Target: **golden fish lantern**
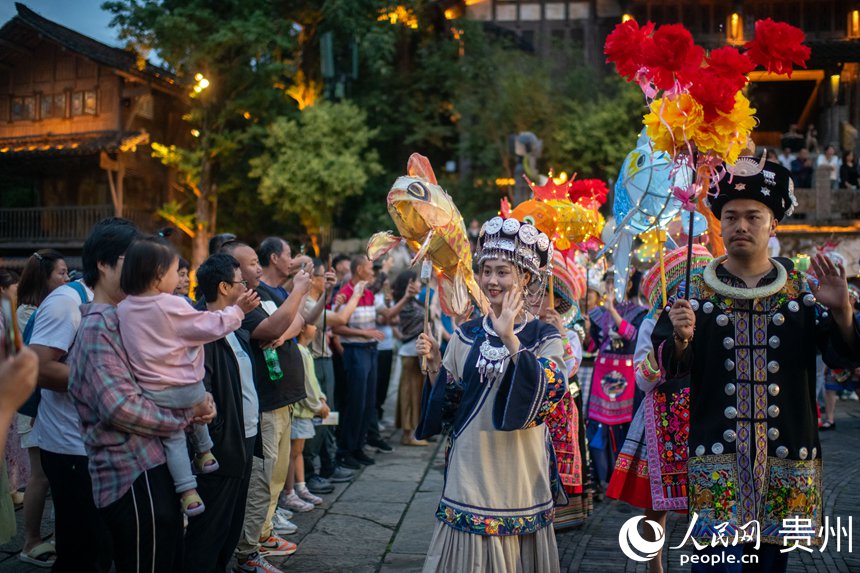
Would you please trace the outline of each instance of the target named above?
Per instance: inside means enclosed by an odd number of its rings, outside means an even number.
[[[547,203],[532,199],[521,203],[509,213],[509,217],[516,219],[524,223],[529,223],[533,225],[540,231],[544,233],[549,237],[553,237],[557,228],[557,214],[555,209]]]

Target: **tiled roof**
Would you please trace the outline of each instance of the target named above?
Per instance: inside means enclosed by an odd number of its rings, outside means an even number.
[[[90,155],[103,151],[113,152],[119,150],[129,150],[138,145],[149,143],[149,134],[140,131],[120,133],[116,131],[98,131],[92,132],[69,134],[52,134],[10,138],[0,138],[0,160],[9,157],[44,157],[78,155]]]
[[[98,41],[43,17],[21,3],[16,3],[17,15],[0,28],[0,37],[12,44],[28,48],[38,41],[40,36],[54,41],[68,50],[101,64],[149,81],[155,81],[167,87],[173,87],[179,92],[184,90],[179,87],[179,81],[172,72],[146,62],[142,70],[137,67],[137,55],[130,50],[113,47]],[[0,60],[2,60],[2,51],[0,51]]]

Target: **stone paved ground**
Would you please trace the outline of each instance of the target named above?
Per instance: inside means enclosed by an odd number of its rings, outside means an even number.
[[[377,464],[362,471],[353,483],[338,486],[334,494],[323,496],[326,502],[312,512],[296,515],[294,520],[301,530],[289,538],[299,543],[299,551],[291,557],[272,560],[288,572],[406,573],[420,571],[434,525],[433,515],[442,484],[443,454],[440,442],[425,448],[409,448],[398,445],[399,433],[394,433],[392,441],[396,449],[393,454],[376,455]],[[639,512],[624,503],[605,501],[596,505],[595,513],[578,529],[558,533],[558,540],[562,571],[590,573],[645,572],[645,566],[626,559],[618,548],[617,537],[621,524]],[[860,403],[843,401],[839,403],[838,431],[822,434],[825,470],[825,516],[857,516],[856,528],[860,530],[860,458],[856,455],[860,433]],[[854,532],[855,553],[837,552],[832,548],[823,553],[797,553],[790,558],[789,572],[860,572],[860,536]],[[33,572],[41,569],[21,564],[17,559],[22,540],[20,535],[11,542],[0,547],[0,573],[7,571]],[[670,545],[677,545],[686,530],[684,517],[672,514],[667,527]],[[669,572],[688,571],[679,565],[679,551],[673,550],[664,565]],[[48,519],[44,531],[49,532],[52,525]]]

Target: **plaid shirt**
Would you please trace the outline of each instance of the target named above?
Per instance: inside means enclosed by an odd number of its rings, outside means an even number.
[[[120,499],[143,472],[165,463],[166,459],[161,439],[187,426],[191,417],[190,410],[173,410],[159,407],[144,397],[134,378],[121,342],[116,307],[105,304],[89,304],[81,307],[82,319],[69,355],[70,374],[68,390],[74,401],[82,422],[83,438],[88,455],[94,500],[97,507],[103,508]]]

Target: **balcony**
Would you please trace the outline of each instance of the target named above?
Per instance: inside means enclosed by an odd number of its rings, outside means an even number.
[[[34,249],[47,247],[64,248],[80,248],[92,226],[100,220],[114,215],[113,205],[95,205],[93,206],[73,206],[0,209],[0,249]],[[153,213],[136,210],[125,210],[124,216],[135,222],[142,229],[149,230],[155,225]]]

